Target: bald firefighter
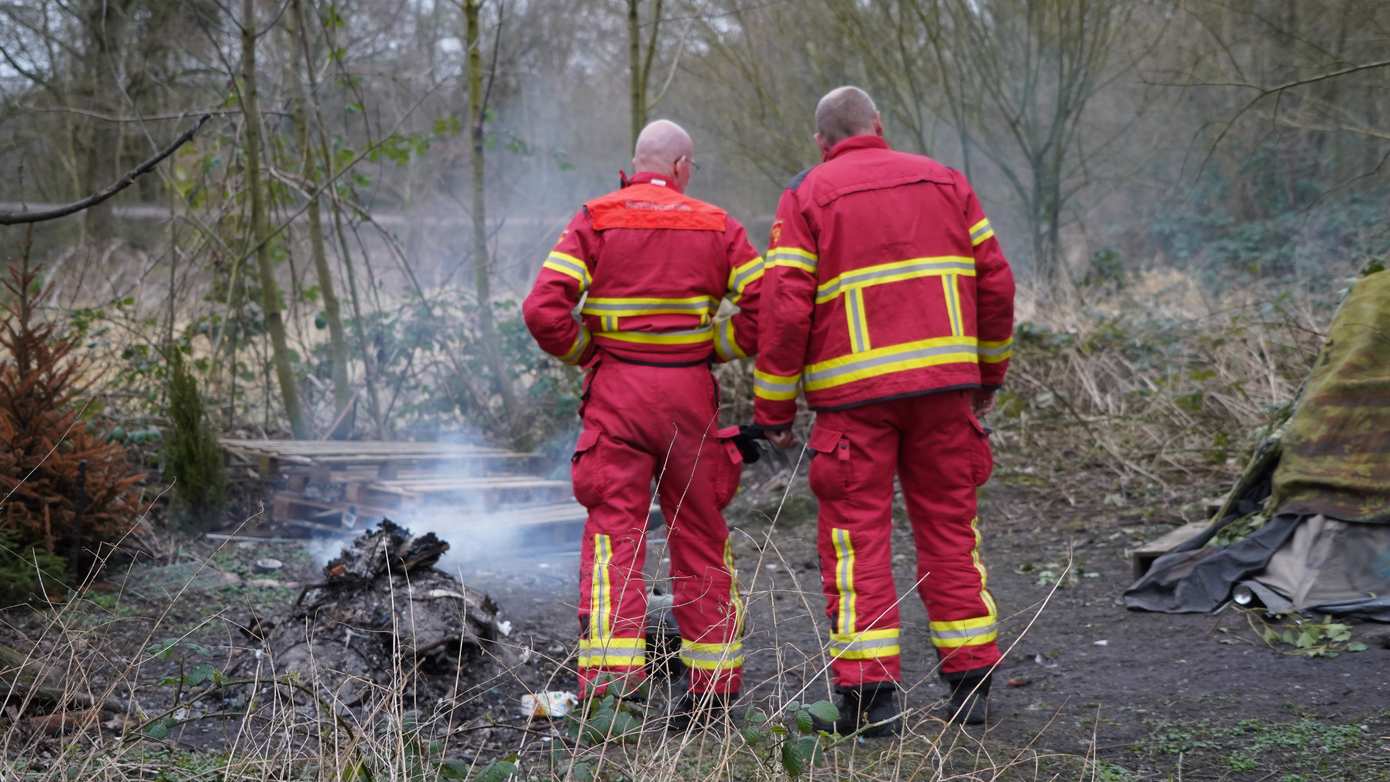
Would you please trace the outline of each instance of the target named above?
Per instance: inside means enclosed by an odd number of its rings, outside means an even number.
[[[573,453],[572,479],[575,498],[588,509],[580,570],[578,667],[582,694],[635,693],[644,676],[646,593],[642,568],[652,480],[667,524],[675,612],[682,640],[680,657],[689,672],[689,689],[674,710],[669,724],[680,727],[721,714],[740,689],[743,610],[723,511],[737,489],[743,461],[733,439],[739,428],[719,428],[719,392],[710,364],[754,355],[763,263],[739,222],[718,207],[684,195],[694,164],[692,139],[679,125],[663,120],[648,124],[637,140],[633,165],[637,173],[618,190],[585,203],[551,250],[523,307],[525,322],[543,351],[585,368],[581,407],[583,427]],[[715,318],[725,298],[738,308],[731,317]]]
[[[817,415],[807,445],[813,453],[808,480],[819,501],[818,545],[824,595],[831,626],[828,651],[841,700],[839,722],[822,728],[880,734],[900,728],[900,625],[890,546],[894,475],[900,478],[915,542],[919,593],[929,614],[930,636],[951,691],[952,716],[970,724],[985,721],[990,668],[998,662],[997,613],[980,556],[976,493],[993,469],[987,433],[980,420],[1004,379],[1011,351],[1014,285],[1011,270],[966,177],[928,157],[893,151],[884,139],[880,117],[870,97],[857,87],[843,87],[826,94],[816,108],[816,137],[824,161],[794,178],[781,197],[769,243],[755,378],[755,418],[776,445],[789,448],[799,389]]]

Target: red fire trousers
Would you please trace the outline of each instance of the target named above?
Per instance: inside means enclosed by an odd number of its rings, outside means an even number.
[[[572,473],[575,498],[589,510],[581,553],[579,615],[581,641],[578,663],[581,694],[604,692],[611,684],[629,692],[644,678],[646,591],[643,569],[652,480],[657,480],[657,496],[666,521],[675,614],[682,638],[681,659],[689,671],[692,692],[737,693],[741,684],[743,603],[738,590],[727,527],[722,513],[737,489],[743,463],[735,445],[725,438],[737,432],[718,429],[718,388],[708,366],[660,367],[626,363],[605,355],[588,373],[582,410],[583,430],[574,451]]]
[[[952,391],[818,413],[808,447],[815,452],[809,471],[810,486],[820,502],[818,540],[822,584],[832,629],[829,649],[835,683],[842,688],[900,679],[900,624],[890,547],[894,474],[899,476],[915,540],[919,593],[928,613],[931,639],[941,660],[941,673],[953,673],[991,666],[1000,659],[996,633],[997,608],[986,587],[987,573],[980,559],[976,492],[993,470],[987,434],[971,409],[971,391]]]

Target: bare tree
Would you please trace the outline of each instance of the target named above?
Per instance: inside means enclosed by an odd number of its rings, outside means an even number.
[[[501,361],[499,339],[492,310],[491,273],[487,237],[485,137],[488,93],[492,78],[484,79],[481,43],[480,0],[463,0],[467,65],[469,114],[468,119],[471,144],[470,166],[472,202],[472,246],[475,275],[475,288],[478,300],[480,333],[483,353],[493,374],[495,387],[502,400],[505,416],[511,419],[516,413],[516,401],[510,378]],[[493,63],[495,68],[497,50],[494,42]],[[503,20],[499,10],[498,26],[500,30]]]
[[[261,157],[263,134],[257,94],[256,51],[257,38],[262,32],[256,31],[255,0],[243,0],[240,24],[242,61],[240,93],[246,128],[245,165],[246,187],[250,194],[252,231],[250,239],[253,244],[257,260],[263,315],[272,344],[272,358],[284,408],[296,438],[310,437],[309,427],[301,409],[297,381],[291,361],[282,311],[281,293],[270,251],[270,231],[267,221],[264,184],[262,180]]]

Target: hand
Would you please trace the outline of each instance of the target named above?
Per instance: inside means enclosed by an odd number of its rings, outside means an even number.
[[[995,405],[995,390],[991,389],[980,389],[975,391],[972,401],[972,405],[973,411],[977,419],[981,419],[993,410]]]
[[[796,439],[790,427],[782,430],[769,430],[765,431],[765,435],[768,441],[778,448],[785,450],[790,448],[796,444]]]

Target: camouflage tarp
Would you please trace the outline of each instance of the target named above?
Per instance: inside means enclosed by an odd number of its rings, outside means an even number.
[[[1265,445],[1235,489],[1223,513],[1207,530],[1157,559],[1146,574],[1124,593],[1127,607],[1164,612],[1203,612],[1219,608],[1242,581],[1271,609],[1343,613],[1390,622],[1390,270],[1369,273],[1354,285],[1334,320],[1325,345],[1280,440]],[[1224,527],[1261,511],[1267,522],[1242,539],[1225,546],[1208,545]]]
[[[1322,514],[1343,521],[1390,523],[1390,270],[1364,276],[1350,292],[1330,330],[1326,344],[1306,384],[1303,397],[1285,432],[1280,460],[1273,479],[1276,513]]]

